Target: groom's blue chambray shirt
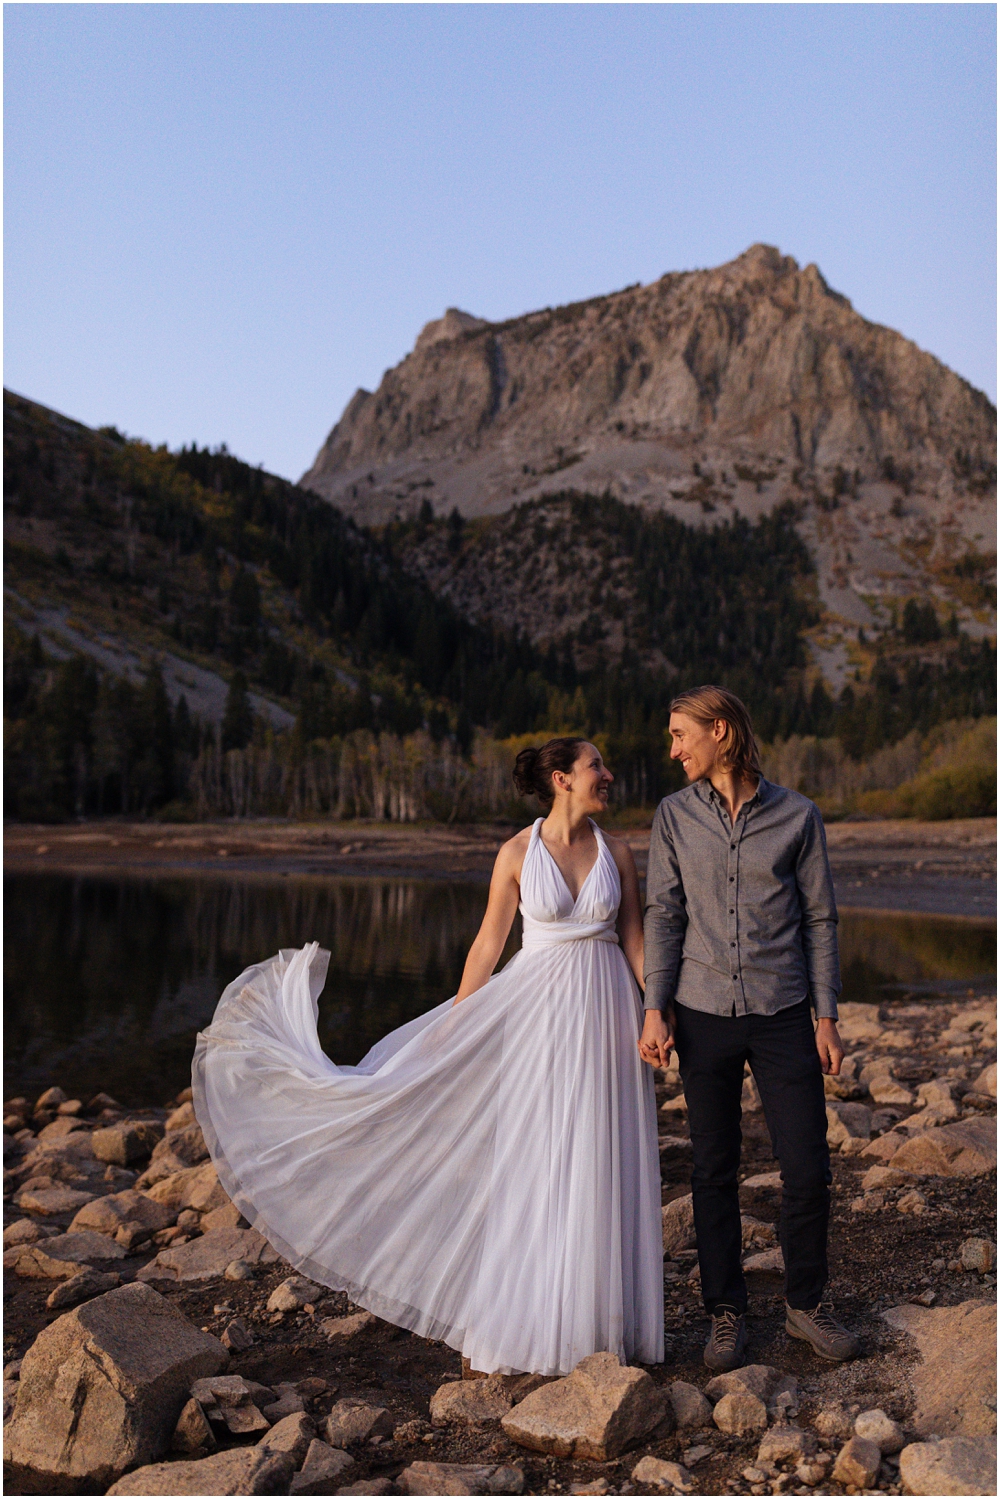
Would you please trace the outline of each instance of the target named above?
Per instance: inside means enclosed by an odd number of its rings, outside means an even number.
[[[741,807],[734,824],[709,780],[700,780],[661,801],[653,822],[648,863],[645,920],[645,1009],[667,1009],[673,1002],[716,1015],[771,1015],[808,997],[818,1018],[837,1018],[837,998],[841,989],[837,935],[837,913],[821,815],[815,805],[802,795],[760,778],[755,794]]]

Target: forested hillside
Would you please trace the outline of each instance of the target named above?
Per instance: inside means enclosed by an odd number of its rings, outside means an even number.
[[[739,518],[705,531],[605,498],[565,493],[488,522],[436,519],[428,510],[379,530],[362,529],[318,496],[241,462],[225,450],[157,449],[107,428],[96,432],[5,392],[5,729],[7,815],[44,819],[89,813],[328,812],[409,817],[503,811],[509,799],[496,742],[532,732],[576,731],[598,736],[616,772],[623,800],[648,804],[676,783],[663,751],[669,698],[680,684],[709,679],[724,682],[749,699],[764,738],[835,733],[855,755],[947,718],[977,716],[995,709],[995,651],[970,641],[925,605],[909,605],[853,686],[833,702],[810,666],[803,635],[819,618],[810,560],[787,507],[754,523]],[[454,579],[484,570],[534,593],[539,627],[514,631],[520,612],[474,608]],[[217,712],[205,706],[214,681],[222,692]]]

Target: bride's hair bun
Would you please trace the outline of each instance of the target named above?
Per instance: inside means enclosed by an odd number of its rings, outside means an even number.
[[[513,770],[513,781],[518,792],[525,797],[533,795],[546,807],[551,805],[554,800],[552,777],[553,771],[570,772],[578,756],[580,746],[588,741],[578,737],[562,737],[551,740],[541,747],[528,747],[518,753]]]

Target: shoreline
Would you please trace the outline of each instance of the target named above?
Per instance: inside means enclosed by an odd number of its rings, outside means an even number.
[[[515,830],[509,824],[429,825],[366,821],[290,823],[280,820],[165,825],[151,822],[104,820],[69,824],[8,824],[4,829],[4,870],[11,875],[46,872],[96,878],[217,876],[246,879],[295,877],[440,880],[487,883],[498,848]],[[833,823],[826,831],[839,908],[846,914],[917,915],[977,923],[996,921],[996,818],[931,823],[899,820],[871,823]],[[644,879],[649,842],[649,828],[608,829],[629,843]]]

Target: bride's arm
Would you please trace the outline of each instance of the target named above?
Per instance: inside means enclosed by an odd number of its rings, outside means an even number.
[[[641,989],[643,985],[643,924],[638,875],[633,855],[627,843],[622,839],[607,839],[618,867],[621,885],[621,898],[617,923],[618,933],[625,956]]]
[[[455,1004],[482,988],[491,976],[503,950],[517,910],[520,890],[519,877],[527,842],[522,833],[502,846],[498,854],[491,880],[488,907],[479,931],[470,949],[465,965]]]

